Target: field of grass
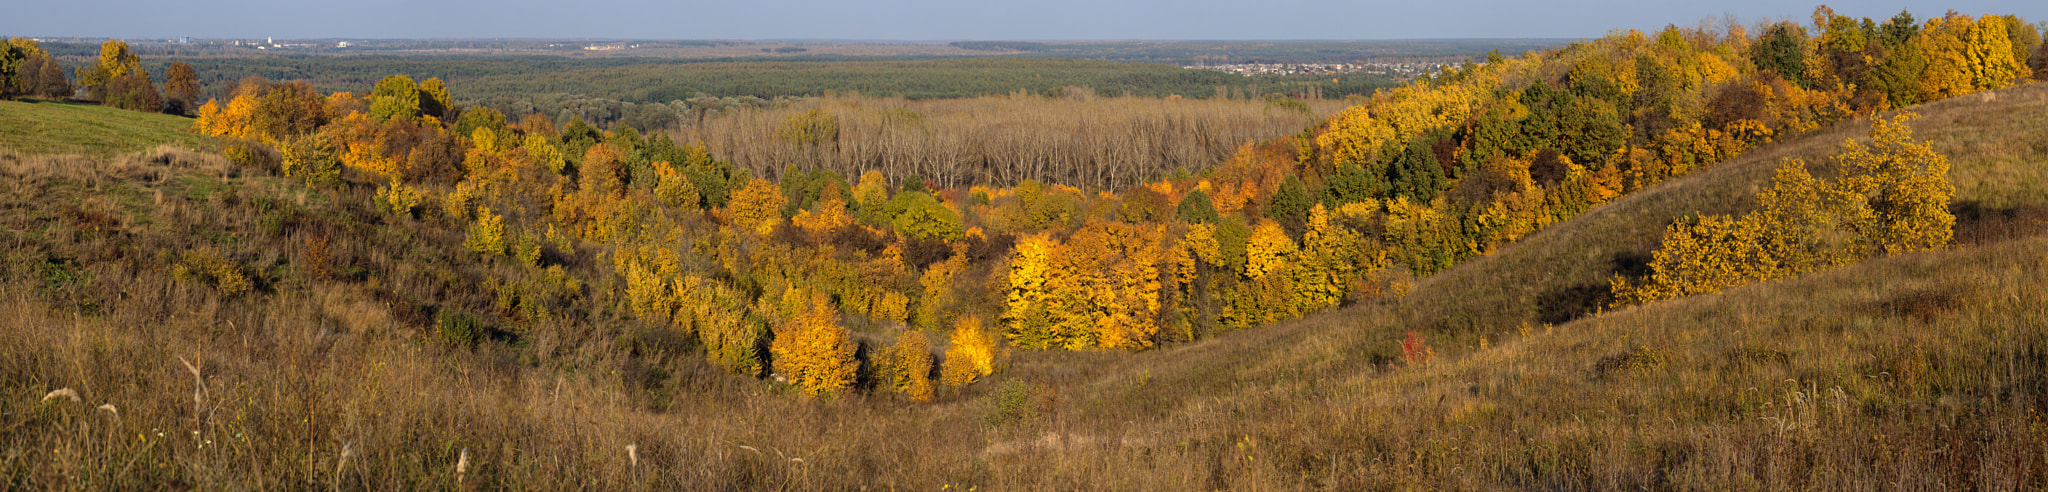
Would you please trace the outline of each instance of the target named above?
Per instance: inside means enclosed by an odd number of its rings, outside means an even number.
[[[1797,137],[1615,202],[1414,285],[1412,294],[1140,354],[1023,351],[995,378],[918,406],[879,394],[808,400],[780,384],[731,375],[673,350],[659,335],[616,313],[616,285],[591,285],[555,319],[489,336],[472,348],[437,342],[442,313],[496,309],[492,264],[463,259],[459,224],[388,216],[371,209],[367,184],[317,190],[213,156],[167,148],[109,159],[0,154],[0,420],[0,480],[7,488],[686,489],[1404,489],[1541,488],[1545,489],[2040,488],[2048,485],[2048,288],[2048,198],[2037,191],[2048,164],[2048,83],[1919,106],[1915,134],[1952,158],[1959,222],[1956,246],[1693,298],[1603,313],[1597,284],[1640,264],[1675,217],[1747,210],[1783,156],[1818,163],[1867,127],[1856,121]],[[1435,349],[1434,363],[1404,364],[1399,340],[1413,331]],[[580,275],[600,268],[569,254],[560,267]]]
[[[192,119],[170,115],[141,113],[85,103],[28,100],[0,101],[0,149],[29,155],[75,154],[109,156],[134,152],[160,145],[172,145],[189,148],[202,145],[207,138],[189,131]]]

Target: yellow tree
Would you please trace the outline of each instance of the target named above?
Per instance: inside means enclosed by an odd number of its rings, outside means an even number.
[[[1920,89],[1924,100],[1934,100],[1967,94],[1981,90],[2000,88],[2012,80],[2026,77],[2031,73],[2021,60],[2014,60],[2005,17],[1988,15],[1977,21],[1951,11],[1946,16],[1930,19],[1915,40],[1927,61],[1920,80]]]
[[[695,210],[700,202],[700,194],[694,183],[667,161],[658,161],[653,166],[656,176],[656,184],[654,188],[655,196],[668,206],[674,208]]]
[[[900,335],[895,345],[889,349],[887,366],[889,370],[891,389],[904,395],[913,402],[928,402],[932,400],[933,392],[931,373],[933,363],[929,341],[922,331],[908,330]]]
[[[420,95],[419,100],[419,108],[424,114],[438,118],[444,118],[446,114],[453,106],[449,93],[442,81],[437,78],[429,78],[419,84]]]
[[[949,343],[941,370],[941,377],[944,384],[951,387],[965,386],[994,373],[999,354],[996,340],[986,332],[980,319],[973,315],[966,315],[957,320],[949,338]]]
[[[1008,276],[1008,290],[1006,294],[1004,319],[1009,323],[1007,336],[1018,346],[1028,348],[1048,348],[1056,343],[1050,329],[1048,315],[1042,304],[1047,294],[1048,277],[1052,269],[1052,256],[1060,248],[1048,233],[1038,233],[1018,240]]]
[[[1862,194],[1871,209],[1874,222],[1862,228],[1860,236],[1870,238],[1869,245],[1872,250],[1890,254],[1896,254],[1940,248],[1951,241],[1956,218],[1947,210],[1955,187],[1946,179],[1950,166],[1945,157],[1935,152],[1930,144],[1914,141],[1907,123],[1918,116],[1910,113],[1901,113],[1890,121],[1876,120],[1870,134],[1870,144],[1847,141],[1844,152],[1836,156],[1837,162],[1852,173],[1846,180],[1850,193]]]
[[[1951,240],[1955,218],[1946,210],[1953,189],[1946,179],[1949,164],[1927,144],[1914,142],[1905,123],[1915,116],[1903,113],[1890,121],[1876,120],[1870,133],[1871,144],[1849,141],[1835,158],[1845,175],[1836,180],[1815,179],[1797,159],[1789,159],[1778,171],[1772,187],[1758,194],[1759,210],[1739,217],[1711,216],[1673,224],[1650,262],[1652,274],[1644,279],[1616,278],[1611,282],[1619,304],[1632,304],[1712,292],[1756,281],[1789,277],[1884,254],[1894,254],[1938,248]]]
[[[1247,258],[1244,276],[1251,279],[1258,279],[1268,274],[1281,270],[1292,256],[1296,253],[1298,247],[1278,222],[1266,219],[1255,226],[1247,245]]]
[[[746,186],[733,193],[729,202],[720,217],[736,230],[755,232],[764,235],[771,231],[775,223],[781,218],[780,214],[786,203],[786,198],[775,184],[763,178],[754,178],[748,182]]]
[[[1338,305],[1348,291],[1349,280],[1363,255],[1355,249],[1359,239],[1356,233],[1349,229],[1331,222],[1330,215],[1323,205],[1317,204],[1311,210],[1297,266],[1293,270],[1291,305],[1293,311],[1304,313]]]
[[[847,329],[839,324],[839,315],[825,299],[814,299],[798,315],[778,326],[771,350],[775,358],[773,364],[779,374],[811,396],[843,390],[854,381],[859,365],[855,356],[857,348]]]

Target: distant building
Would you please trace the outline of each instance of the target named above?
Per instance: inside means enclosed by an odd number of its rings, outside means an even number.
[[[349,42],[345,41],[341,41],[336,44],[336,48],[347,48],[353,46],[353,44]]]

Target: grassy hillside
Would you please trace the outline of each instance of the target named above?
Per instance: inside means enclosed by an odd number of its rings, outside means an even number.
[[[191,119],[177,116],[133,112],[93,104],[36,100],[0,101],[0,149],[23,154],[79,154],[105,156],[129,153],[165,144],[190,148],[201,144],[206,138],[186,131],[191,125]]]
[[[1816,275],[1596,315],[1605,279],[1642,261],[1672,219],[1688,214],[1744,211],[1784,155],[1819,159],[1865,128],[1859,121],[1781,142],[1602,207],[1491,255],[1417,282],[1409,296],[1140,354],[1020,352],[994,382],[944,392],[929,406],[855,393],[824,401],[797,397],[788,386],[732,375],[686,353],[675,339],[613,310],[619,285],[561,286],[464,254],[462,222],[376,212],[370,184],[321,189],[174,147],[107,158],[0,155],[0,441],[0,479],[11,488],[133,488],[215,486],[246,488],[809,489],[980,487],[984,489],[1565,488],[2042,487],[2048,308],[2043,174],[2048,172],[2048,83],[1917,107],[1916,134],[1953,159],[1960,244],[1945,251],[1886,258]],[[569,291],[546,306],[560,315],[530,326],[492,325],[509,292]],[[597,279],[593,250],[575,246],[547,252],[549,266]],[[1413,330],[1436,351],[1435,363],[1403,366],[1399,340]]]

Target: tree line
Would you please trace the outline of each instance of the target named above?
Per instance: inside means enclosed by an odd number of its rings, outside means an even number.
[[[1296,133],[1343,106],[1341,101],[1274,98],[1260,100],[1100,97],[1080,87],[1055,96],[1020,93],[1003,96],[925,101],[854,96],[834,96],[699,112],[677,123],[668,134],[678,141],[704,142],[718,156],[766,177],[790,171],[828,170],[849,177],[876,169],[895,179],[925,179],[940,187],[1007,186],[1028,180],[1100,189],[1121,189],[1171,174],[1176,169],[1201,170],[1223,161],[1242,144]]]
[[[200,84],[192,65],[172,62],[167,68],[161,90],[135,52],[122,40],[109,40],[103,43],[94,62],[75,69],[76,85],[64,72],[52,54],[46,51],[34,40],[16,37],[0,44],[0,97],[34,97],[52,100],[80,99],[129,110],[181,114],[188,112],[200,95]]]

